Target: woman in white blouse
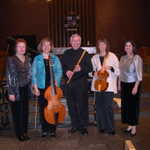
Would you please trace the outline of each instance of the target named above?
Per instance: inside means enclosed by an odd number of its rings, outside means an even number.
[[[128,41],[125,43],[124,50],[126,54],[127,55],[122,56],[120,60],[120,78],[119,76],[120,82],[119,86],[121,91],[122,106],[121,108],[122,122],[128,124],[127,130],[126,128],[124,131],[124,132],[128,133],[132,136],[135,136],[136,134],[136,125],[138,124],[139,116],[139,111],[140,93],[140,84],[142,80],[142,60],[140,56],[135,53],[135,45],[132,41]]]
[[[99,132],[102,132],[113,135],[115,134],[114,119],[113,111],[112,106],[114,94],[115,93],[117,92],[117,77],[119,74],[119,63],[118,59],[115,54],[109,51],[109,45],[107,40],[105,39],[99,39],[97,42],[97,54],[92,57],[93,72],[92,91],[96,92],[95,93],[96,107],[96,115],[98,128]],[[108,85],[107,89],[103,91],[95,89],[95,82],[97,78],[98,80],[97,72],[102,70],[105,71],[107,71],[108,75],[109,75],[107,79]]]

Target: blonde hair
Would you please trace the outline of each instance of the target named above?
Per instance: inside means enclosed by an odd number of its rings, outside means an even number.
[[[44,39],[43,37],[37,47],[37,49],[41,52],[43,52],[42,47],[42,46],[45,42],[49,42],[52,48],[54,47],[53,42],[49,37],[44,37]]]

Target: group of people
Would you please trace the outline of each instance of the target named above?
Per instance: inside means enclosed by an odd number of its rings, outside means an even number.
[[[15,133],[17,138],[21,141],[25,141],[31,139],[28,135],[28,110],[29,112],[28,104],[33,92],[38,98],[41,128],[41,136],[44,137],[49,136],[56,137],[56,133],[57,125],[48,123],[45,119],[44,114],[44,109],[47,104],[44,94],[51,82],[50,73],[49,59],[51,59],[53,66],[53,71],[55,79],[55,85],[59,87],[63,75],[66,82],[65,83],[65,88],[64,92],[66,97],[69,113],[71,120],[71,127],[68,132],[72,134],[78,132],[82,135],[88,135],[88,123],[89,119],[88,110],[88,76],[93,77],[91,90],[94,91],[96,107],[96,113],[97,127],[99,132],[111,135],[115,134],[114,116],[112,107],[114,94],[119,90],[121,91],[121,96],[122,102],[121,110],[122,122],[128,124],[128,127],[123,131],[132,136],[136,135],[136,125],[138,125],[139,117],[140,89],[142,78],[142,59],[136,52],[136,48],[133,42],[129,41],[126,42],[124,47],[125,55],[121,57],[120,62],[117,57],[113,52],[110,52],[109,42],[105,39],[99,39],[97,42],[97,53],[91,58],[88,53],[83,50],[81,46],[81,36],[77,34],[73,34],[70,38],[70,42],[71,48],[65,51],[60,62],[58,57],[52,53],[53,43],[48,37],[42,39],[39,44],[38,47],[40,54],[35,57],[32,64],[30,59],[25,55],[27,44],[25,40],[21,39],[16,39],[15,55],[8,58],[6,70],[6,74],[8,93],[8,98],[9,98],[12,110]],[[95,82],[98,78],[98,72],[104,72],[105,70],[108,74],[107,81],[107,89],[100,91],[95,88]],[[84,56],[81,58],[84,52]]]

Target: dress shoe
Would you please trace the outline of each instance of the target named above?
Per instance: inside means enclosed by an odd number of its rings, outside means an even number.
[[[24,136],[25,140],[30,140],[30,137],[26,134],[22,135]]]
[[[78,128],[76,128],[72,127],[72,128],[68,130],[69,131],[67,132],[72,134],[77,132],[78,130]]]
[[[56,132],[54,131],[55,132],[50,132],[49,135],[51,137],[56,137]]]
[[[88,135],[88,130],[86,128],[82,128],[79,130],[81,135]]]
[[[46,132],[42,132],[42,133],[41,137],[45,137],[49,134]]]
[[[104,133],[107,132],[103,129],[98,129],[98,132],[100,133]]]
[[[126,129],[122,131],[125,133],[130,133],[131,131],[131,129]]]
[[[110,131],[106,133],[109,135],[115,135],[116,134],[115,131]]]
[[[25,141],[25,137],[21,135],[22,136],[18,136],[18,140],[22,142]]]
[[[136,132],[134,133],[130,132],[130,136],[132,137],[136,136]]]

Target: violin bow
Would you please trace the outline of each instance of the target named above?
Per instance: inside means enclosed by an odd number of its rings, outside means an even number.
[[[87,51],[85,50],[84,50],[81,55],[78,61],[73,70],[73,75],[72,75],[70,79],[69,77],[69,81],[68,79],[67,84],[69,84],[75,72],[75,68],[78,64],[79,65]]]

